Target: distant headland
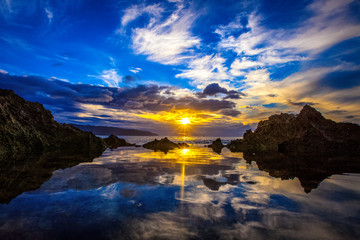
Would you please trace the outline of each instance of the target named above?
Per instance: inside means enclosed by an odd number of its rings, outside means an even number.
[[[122,128],[105,126],[93,126],[89,125],[71,124],[71,125],[76,127],[81,130],[89,132],[91,132],[96,135],[111,135],[111,134],[119,136],[158,136],[158,134],[152,132],[139,130],[133,129]]]

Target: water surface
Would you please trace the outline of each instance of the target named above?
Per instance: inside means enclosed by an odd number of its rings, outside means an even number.
[[[81,163],[75,166],[54,171],[51,178],[42,183],[38,189],[25,192],[14,198],[8,204],[0,204],[0,239],[360,239],[360,175],[356,173],[326,174],[315,180],[306,178],[293,169],[288,171],[282,166],[268,170],[268,166],[259,161],[259,165],[250,158],[244,159],[243,153],[233,153],[224,148],[220,155],[203,146],[208,139],[186,139],[192,143],[191,148],[173,150],[167,153],[157,152],[142,148],[126,147],[113,150],[106,150],[102,156],[90,162]],[[140,138],[126,140],[139,143]]]

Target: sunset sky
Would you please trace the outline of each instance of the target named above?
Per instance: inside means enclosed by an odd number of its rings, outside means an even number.
[[[40,102],[51,111],[58,122],[129,128],[152,131],[161,134],[175,134],[181,130],[181,119],[186,118],[190,121],[188,129],[194,135],[223,136],[241,136],[246,129],[255,128],[258,121],[266,119],[269,115],[282,112],[298,113],[304,104],[310,104],[322,112],[325,117],[340,121],[360,123],[360,4],[359,0],[265,1],[218,0],[190,1],[173,0],[163,1],[150,0],[146,1],[111,0],[107,1],[65,0],[61,1],[41,0],[0,0],[0,88],[11,89],[27,100]]]

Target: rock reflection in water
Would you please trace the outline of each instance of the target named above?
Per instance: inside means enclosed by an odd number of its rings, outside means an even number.
[[[55,171],[51,179],[41,185],[39,189],[22,194],[6,205],[0,203],[0,239],[22,238],[51,239],[238,239],[357,239],[360,235],[359,227],[360,213],[360,178],[358,174],[336,175],[325,179],[318,188],[307,194],[304,190],[306,180],[311,179],[312,173],[305,177],[304,171],[319,165],[315,163],[302,165],[296,161],[292,164],[281,155],[273,156],[233,153],[224,148],[220,155],[207,148],[194,146],[187,149],[172,150],[166,154],[145,149],[127,147],[111,151],[106,151],[103,156],[70,168]],[[320,168],[319,172],[327,172]]]
[[[360,161],[359,157],[347,156],[326,156],[322,155],[308,156],[288,156],[275,152],[269,152],[265,153],[244,153],[244,159],[248,162],[255,161],[260,169],[267,172],[274,177],[284,179],[291,179],[298,178],[305,192],[308,193],[313,189],[318,187],[321,182],[328,177],[334,174],[351,173],[360,173]]]
[[[0,203],[9,203],[14,198],[24,192],[39,188],[43,183],[51,178],[53,172],[58,169],[62,169],[71,167],[83,162],[90,162],[96,155],[79,154],[77,155],[70,155],[66,153],[54,152],[46,152],[40,155],[20,156],[17,158],[0,159]]]

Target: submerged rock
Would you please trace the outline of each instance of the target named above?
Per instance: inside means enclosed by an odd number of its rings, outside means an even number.
[[[302,154],[306,155],[321,154],[336,154],[341,155],[345,154],[356,155],[360,155],[360,125],[349,123],[337,123],[331,120],[325,119],[320,112],[306,104],[298,115],[287,114],[271,115],[268,120],[261,121],[255,131],[247,130],[242,139],[231,141],[227,146],[231,151],[239,151],[246,152],[251,151],[255,152],[270,151],[279,151],[288,154]]]
[[[144,148],[151,149],[155,151],[161,151],[166,153],[170,150],[172,150],[176,148],[185,148],[189,147],[189,145],[185,143],[175,143],[167,139],[169,138],[166,137],[160,140],[154,139],[156,140],[147,143],[143,145]]]
[[[107,138],[103,139],[107,145],[110,149],[115,149],[119,147],[128,146],[135,146],[135,144],[128,143],[125,139],[121,139],[116,136],[112,134]]]
[[[48,152],[61,152],[67,155],[76,154],[84,154],[88,156],[98,156],[105,150],[105,144],[102,139],[89,132],[82,131],[70,125],[65,124],[61,124],[55,121],[50,111],[45,109],[40,103],[27,101],[17,95],[11,90],[6,90],[0,89],[0,161],[9,157],[20,156],[25,156],[29,154]]]
[[[216,139],[215,142],[214,140],[212,144],[208,145],[209,148],[212,148],[213,151],[220,154],[223,147],[225,147],[225,145],[223,145],[220,138]]]

